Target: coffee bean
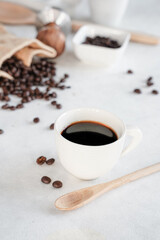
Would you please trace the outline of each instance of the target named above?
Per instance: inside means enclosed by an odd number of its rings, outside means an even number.
[[[0,130],[0,134],[3,134],[4,132],[1,128]]]
[[[52,105],[56,105],[57,102],[56,101],[52,101],[51,103]]]
[[[51,98],[47,95],[45,98],[46,101],[49,101],[50,99]]]
[[[56,104],[56,108],[58,109],[61,109],[62,107],[62,105],[60,104]]]
[[[133,74],[133,71],[132,70],[128,70],[127,73],[128,74]]]
[[[149,82],[153,80],[153,77],[149,77],[147,80],[147,82]]]
[[[62,78],[61,80],[60,78],[60,83],[64,83],[66,80],[66,78]]]
[[[3,105],[2,104],[2,109],[8,109],[9,107],[9,105],[7,104]]]
[[[18,109],[20,109],[24,107],[24,105],[23,104],[19,104],[15,107]]]
[[[57,93],[55,92],[54,91],[51,95],[51,97],[56,98],[57,97]]]
[[[54,128],[54,123],[50,125],[50,129],[53,130]]]
[[[48,86],[46,89],[47,92],[51,90],[50,86],[49,88]]]
[[[57,180],[58,181],[54,181],[52,184],[53,187],[56,188],[61,188],[63,185],[61,181]]]
[[[147,81],[147,86],[151,86],[155,83],[149,81],[148,83]]]
[[[53,158],[49,159],[46,161],[47,166],[48,165],[52,165],[55,161],[55,159]]]
[[[69,74],[66,74],[65,72],[64,76],[65,80],[67,78],[69,78]]]
[[[154,77],[149,77],[147,80],[146,84],[148,85],[146,86],[151,86],[155,83],[152,82],[153,78]]]
[[[36,163],[37,161],[37,164],[42,165],[46,162],[46,157],[42,156],[41,155],[38,159],[37,157]]]
[[[34,124],[35,123],[37,123],[41,120],[37,117],[33,119]]]
[[[45,176],[44,175],[41,179],[41,180],[44,184],[48,184],[52,181],[51,180],[49,177]]]
[[[155,95],[159,94],[160,93],[156,90],[152,90],[152,92],[151,93]]]
[[[142,93],[140,89],[134,89],[134,93],[139,94],[141,94]]]
[[[8,102],[10,101],[10,98],[7,96],[5,96],[4,99],[7,103]]]
[[[10,106],[9,109],[13,111],[17,109],[16,108],[15,106]]]
[[[64,90],[66,88],[63,84],[62,86],[59,86],[59,89]]]

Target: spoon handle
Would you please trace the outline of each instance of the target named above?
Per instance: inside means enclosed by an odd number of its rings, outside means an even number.
[[[94,196],[95,197],[97,197],[106,192],[119,187],[130,182],[134,181],[146,176],[150,175],[159,171],[160,171],[160,163],[158,163],[150,166],[136,171],[124,176],[112,181],[106,183],[100,184],[93,186]]]

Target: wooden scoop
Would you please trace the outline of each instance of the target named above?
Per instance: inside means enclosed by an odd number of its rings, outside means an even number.
[[[82,189],[66,194],[59,198],[55,201],[55,207],[59,209],[60,210],[71,210],[76,209],[83,206],[96,198],[101,195],[113,189],[121,186],[125,184],[139,179],[157,172],[160,171],[160,163],[157,163],[157,164],[147,167],[124,176],[112,181],[106,183],[95,185],[94,186]]]
[[[4,1],[0,2],[0,22],[5,24],[20,25],[28,24],[35,25],[37,20],[36,21],[37,17],[36,13],[29,9],[23,6],[14,3],[6,2],[2,2]]]

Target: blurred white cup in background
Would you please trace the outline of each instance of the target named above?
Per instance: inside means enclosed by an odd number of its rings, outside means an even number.
[[[100,24],[111,26],[117,26],[120,22],[124,14],[128,4],[128,0],[88,0],[89,2],[90,7],[91,15],[92,20],[97,23]]]

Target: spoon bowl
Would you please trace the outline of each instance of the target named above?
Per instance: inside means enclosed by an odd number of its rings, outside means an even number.
[[[88,189],[89,188],[84,188],[86,189],[77,190],[79,191],[72,192],[68,194],[66,194],[56,200],[55,205],[57,209],[62,210],[72,210],[78,208],[87,203],[89,199],[93,196],[93,191]]]

